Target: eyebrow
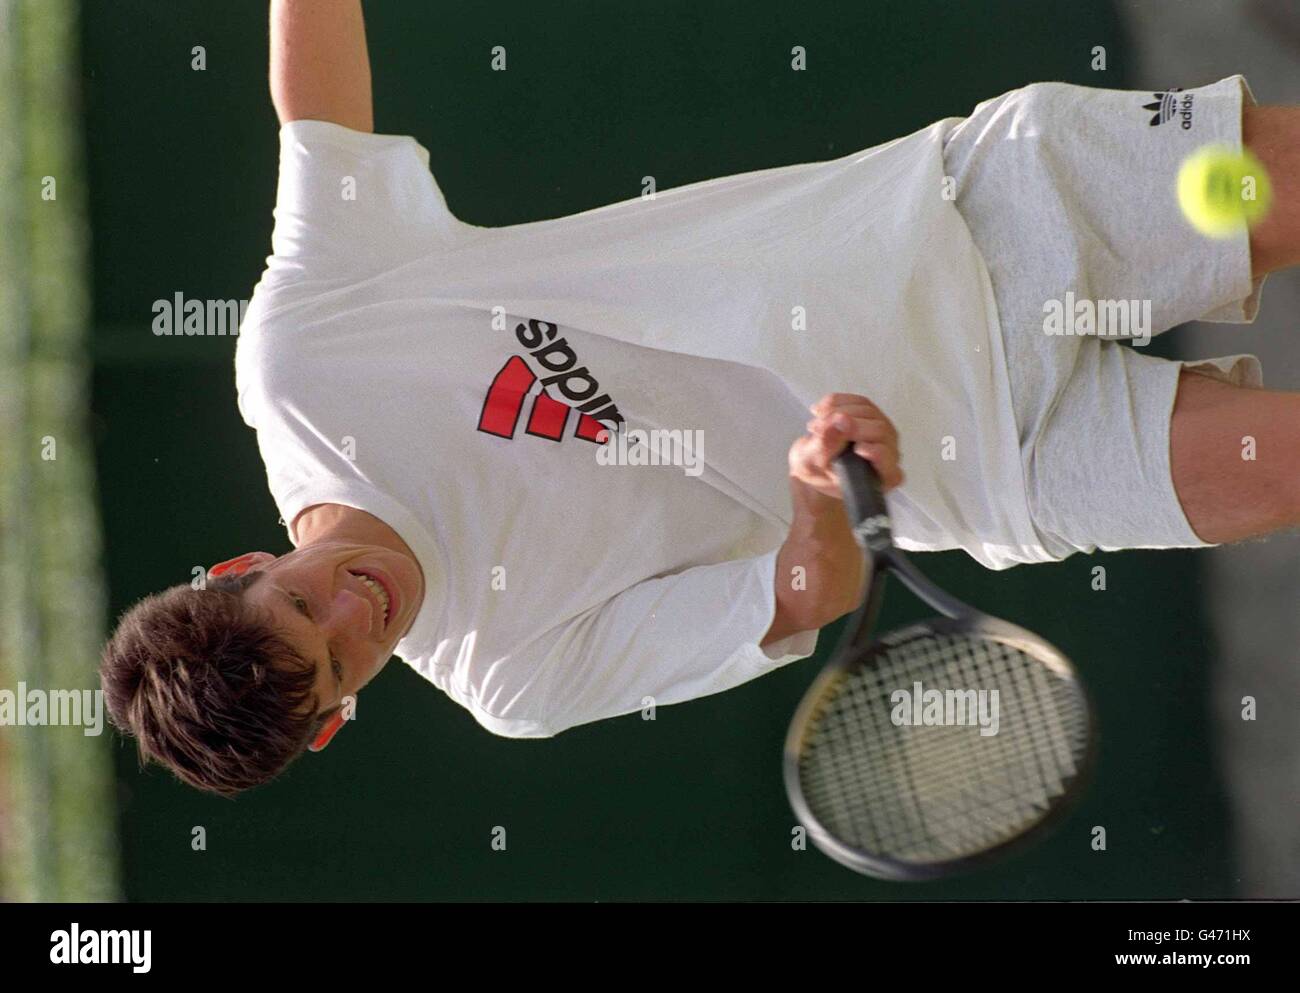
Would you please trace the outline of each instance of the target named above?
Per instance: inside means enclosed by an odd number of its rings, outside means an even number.
[[[287,601],[291,610],[296,614],[301,615],[294,602],[295,598],[286,591],[283,587],[273,584],[272,587],[277,592]],[[342,678],[333,672],[333,668],[330,659],[330,654],[327,646],[327,652],[326,667],[334,678],[336,685],[341,693],[342,685]],[[318,667],[320,663],[312,663]]]

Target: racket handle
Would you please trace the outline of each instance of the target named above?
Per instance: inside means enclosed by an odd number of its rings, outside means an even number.
[[[873,465],[854,451],[850,443],[836,459],[834,464],[845,506],[856,539],[864,548],[873,553],[892,548],[892,531],[879,475]]]

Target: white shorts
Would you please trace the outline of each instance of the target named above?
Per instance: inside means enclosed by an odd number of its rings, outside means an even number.
[[[1092,310],[1113,334],[1154,335],[1191,320],[1249,323],[1257,311],[1262,279],[1252,281],[1248,237],[1215,241],[1197,234],[1182,217],[1173,189],[1181,160],[1210,142],[1241,148],[1242,107],[1255,102],[1243,77],[1233,76],[1202,88],[1165,92],[1108,90],[1058,83],[1036,83],[979,104],[968,118],[952,120],[944,145],[945,172],[956,180],[956,204],[988,266],[999,314],[1032,520],[1046,550],[1055,557],[1101,549],[1205,546],[1189,525],[1173,487],[1170,464],[1170,420],[1181,370],[1185,367],[1240,385],[1262,386],[1261,363],[1251,354],[1188,362],[1160,359],[1131,343],[1087,334],[1088,325],[1071,319]],[[1063,317],[1067,334],[1048,333],[1048,317]]]

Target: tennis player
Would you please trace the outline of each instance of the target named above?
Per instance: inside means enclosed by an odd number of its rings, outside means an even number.
[[[140,752],[201,789],[232,795],[271,779],[307,748],[321,749],[354,714],[355,697],[396,653],[497,735],[541,738],[587,722],[721,692],[814,652],[819,629],[856,605],[863,565],[847,525],[829,460],[849,441],[882,473],[899,546],[909,550],[961,549],[992,570],[1103,549],[1196,547],[1238,540],[1300,523],[1300,394],[1266,391],[1253,355],[1167,362],[1142,350],[1150,336],[1190,320],[1252,321],[1266,272],[1300,263],[1300,107],[1258,107],[1240,75],[1186,91],[1125,92],[1046,82],[1023,87],[897,140],[832,160],[713,179],[553,220],[483,229],[454,216],[416,139],[373,133],[370,75],[360,0],[271,0],[271,94],[282,128],[272,252],[241,329],[236,358],[237,406],[256,437],[292,552],[250,551],[212,566],[205,590],[177,585],[130,608],[103,652],[102,679],[116,725],[137,737]],[[1181,160],[1211,142],[1252,149],[1273,175],[1277,205],[1250,233],[1216,242],[1193,233],[1171,192]],[[902,475],[895,423],[906,440],[907,476]]]

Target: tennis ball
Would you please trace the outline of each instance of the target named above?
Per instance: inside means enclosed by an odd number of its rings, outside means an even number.
[[[1183,214],[1197,231],[1211,238],[1231,237],[1262,218],[1271,207],[1272,189],[1267,173],[1261,163],[1247,151],[1236,152],[1228,146],[1213,145],[1203,147],[1184,160],[1177,177],[1177,196]]]

